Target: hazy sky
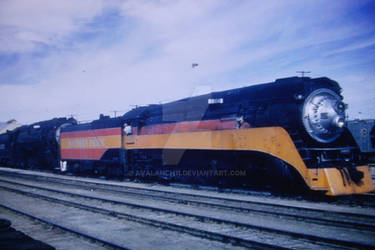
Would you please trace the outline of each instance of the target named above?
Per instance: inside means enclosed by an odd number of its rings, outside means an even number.
[[[240,87],[296,75],[298,70],[311,70],[311,77],[327,76],[339,82],[343,89],[344,101],[349,104],[349,118],[355,118],[362,111],[362,118],[375,118],[375,1],[359,0],[313,0],[309,1],[293,0],[242,1],[202,0],[171,1],[61,0],[0,0],[0,122],[14,118],[23,124],[73,114],[80,120],[96,119],[100,113],[113,115],[112,110],[127,111],[133,106],[170,101],[200,93]],[[192,68],[192,63],[199,63],[198,67]]]

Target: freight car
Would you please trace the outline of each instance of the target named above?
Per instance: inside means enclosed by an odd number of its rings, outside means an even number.
[[[373,119],[362,120],[356,119],[357,120],[352,120],[347,122],[347,126],[350,131],[355,139],[356,142],[360,149],[360,150],[366,158],[366,160],[370,162],[375,163],[375,120]]]
[[[292,77],[277,80],[273,82],[192,97],[165,104],[138,107],[117,118],[102,117],[90,123],[68,126],[62,129],[60,141],[61,159],[61,170],[110,176],[154,178],[167,181],[191,182],[215,185],[236,184],[255,186],[265,182],[278,187],[299,188],[301,184],[312,190],[321,191],[329,195],[339,195],[368,192],[374,189],[367,163],[349,130],[345,126],[345,117],[346,104],[342,103],[341,89],[338,83],[325,77],[312,79],[307,77]]]
[[[75,119],[55,118],[54,119],[35,123],[34,124],[21,126],[14,130],[0,135],[0,161],[2,165],[8,165],[13,167],[33,169],[47,169],[49,170],[60,169],[59,161],[60,159],[59,149],[58,142],[59,144],[60,131],[63,127],[77,123]]]
[[[7,131],[6,133],[0,134],[0,164],[3,165],[7,165],[7,164],[10,160],[11,159],[10,150],[11,137],[10,136],[11,132]]]

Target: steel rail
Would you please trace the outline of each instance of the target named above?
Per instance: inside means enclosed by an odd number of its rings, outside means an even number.
[[[311,241],[324,242],[326,243],[350,247],[363,247],[368,248],[370,247],[375,248],[375,244],[372,244],[342,239],[338,239],[297,232],[286,230],[276,229],[271,227],[263,226],[247,223],[245,223],[207,216],[200,215],[168,209],[161,208],[121,201],[112,200],[103,198],[73,193],[64,191],[24,184],[18,184],[22,186],[28,186],[31,188],[39,188],[48,191],[62,194],[70,196],[78,197],[112,203],[143,209],[147,209],[154,211],[195,218],[202,221],[212,221],[220,224],[223,223],[239,227],[251,228],[263,231],[291,236],[294,237],[306,239]],[[151,219],[137,216],[130,214],[122,213],[85,205],[73,202],[50,197],[38,194],[30,193],[25,191],[2,186],[0,188],[7,189],[11,191],[27,195],[60,203],[64,203],[81,208],[91,209],[99,212],[103,211],[107,214],[117,216],[121,215],[131,219],[133,217],[138,219],[150,221]],[[227,236],[226,240],[231,239],[231,241],[240,242],[245,239],[243,239],[231,236]],[[171,224],[163,221],[158,221],[159,226],[164,223]],[[251,244],[255,244],[252,240]],[[275,247],[270,245],[267,247]],[[172,228],[175,230],[179,228]],[[154,224],[155,220],[151,223]],[[212,234],[212,232],[206,231],[208,232]],[[223,238],[223,235],[219,236]]]
[[[70,180],[53,177],[43,177],[43,181],[56,184],[66,184],[68,181],[70,185],[87,189],[90,186],[106,186],[114,188],[114,189],[104,187],[95,187],[95,189],[105,191],[115,192],[123,194],[142,196],[154,199],[165,200],[178,203],[180,204],[187,203],[227,209],[241,211],[262,213],[303,219],[319,224],[330,225],[334,224],[349,228],[356,227],[374,231],[375,227],[374,223],[363,223],[351,221],[343,221],[326,218],[317,218],[317,216],[286,213],[288,212],[277,211],[277,209],[284,209],[295,210],[302,212],[324,213],[325,217],[327,214],[344,216],[345,218],[352,217],[367,219],[375,221],[375,215],[345,212],[303,207],[281,204],[272,204],[267,202],[249,201],[211,196],[194,194],[190,194],[175,192],[150,189],[139,187],[132,187],[98,183],[78,180]],[[240,203],[244,203],[248,205],[262,206],[266,206],[270,208],[276,208],[274,211],[254,208],[248,208],[237,206],[233,206],[211,202],[198,201],[187,198],[171,197],[166,197],[165,194],[172,195],[215,200],[225,204],[225,201]],[[135,190],[145,192],[151,192],[149,193],[144,193],[121,190],[117,189],[122,189]],[[152,193],[160,193],[159,195],[149,194]],[[32,179],[27,174],[26,177]],[[77,184],[77,182],[83,183],[85,184]]]
[[[79,231],[53,222],[49,220],[44,219],[26,212],[11,207],[0,203],[0,207],[22,215],[33,219],[52,226],[55,227],[59,228],[63,230],[83,237],[93,241],[95,242],[99,242],[102,244],[118,249],[130,250],[131,249],[108,241]]]
[[[262,249],[266,248],[271,249],[287,249],[282,247],[256,241],[249,240],[220,233],[207,231],[202,229],[194,228],[187,226],[180,225],[158,220],[143,217],[132,214],[122,212],[118,212],[106,209],[96,207],[92,206],[84,205],[80,203],[73,202],[50,197],[38,194],[31,193],[7,187],[0,186],[0,188],[13,192],[25,195],[32,197],[41,199],[60,204],[77,208],[110,216],[118,218],[122,218],[128,220],[140,223],[157,227],[191,234],[191,235],[227,243],[229,242],[235,244],[242,246]],[[96,199],[101,201],[105,201],[105,199]]]

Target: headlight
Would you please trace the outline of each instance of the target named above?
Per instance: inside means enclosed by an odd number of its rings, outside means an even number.
[[[333,141],[340,136],[342,132],[345,125],[345,113],[346,105],[341,101],[341,97],[331,90],[323,88],[313,91],[306,99],[303,108],[303,115],[302,119],[306,130],[311,137],[320,142],[328,143]]]

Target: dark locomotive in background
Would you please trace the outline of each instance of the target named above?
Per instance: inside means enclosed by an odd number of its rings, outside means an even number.
[[[62,118],[55,118],[51,120],[39,122],[29,125],[22,126],[12,131],[0,135],[0,164],[7,165],[19,168],[38,169],[54,169],[59,168],[59,137],[61,128],[70,125],[77,124],[76,120],[71,118],[70,119]]]
[[[188,98],[165,104],[138,107],[117,118],[102,117],[90,123],[79,124],[73,119],[60,118],[24,126],[0,136],[0,159],[2,164],[18,167],[59,169],[70,172],[122,177],[143,177],[167,181],[190,182],[213,185],[239,183],[250,186],[257,185],[261,182],[278,183],[291,187],[299,182],[311,189],[326,192],[333,195],[367,192],[374,189],[367,165],[373,157],[373,152],[363,152],[346,125],[346,105],[342,102],[341,89],[337,82],[326,78],[291,77],[277,80],[273,82]],[[178,175],[170,173],[178,170],[188,174],[187,170],[204,170],[210,175]],[[236,172],[245,171],[246,176],[216,175],[221,171],[227,173]],[[375,133],[370,127],[369,135]]]

